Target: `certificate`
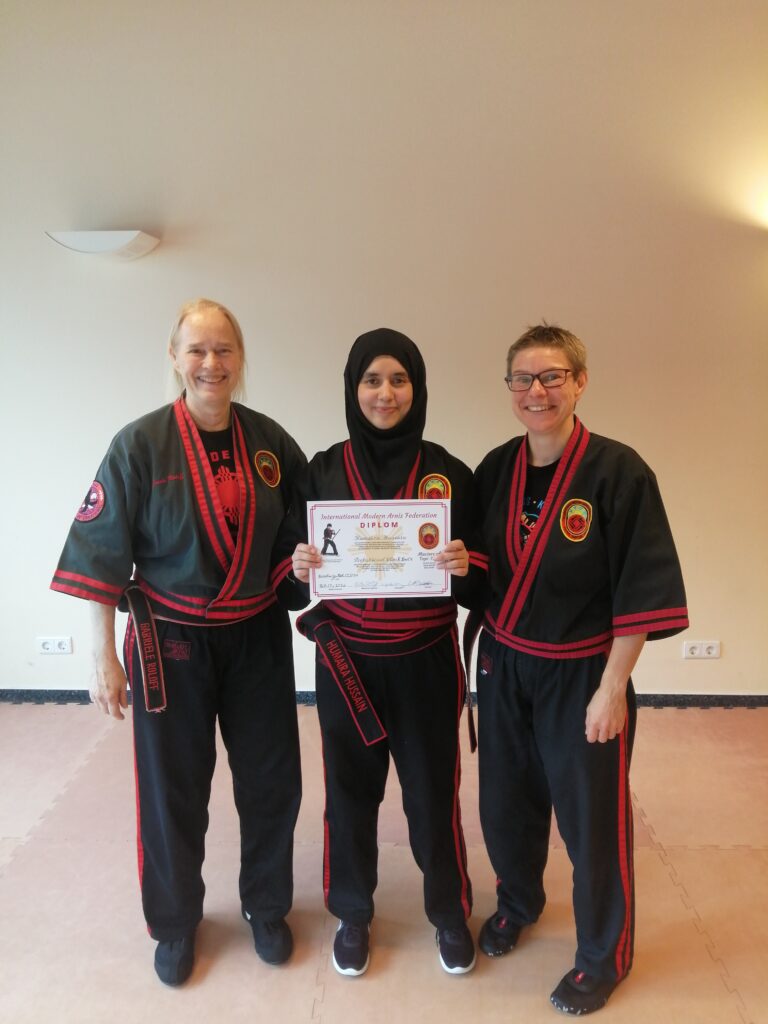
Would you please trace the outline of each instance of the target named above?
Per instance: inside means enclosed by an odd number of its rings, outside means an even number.
[[[450,596],[450,573],[435,564],[434,556],[450,540],[450,500],[446,499],[419,500],[307,502],[309,543],[320,549],[323,561],[322,568],[310,571],[310,588],[312,597],[345,598]]]

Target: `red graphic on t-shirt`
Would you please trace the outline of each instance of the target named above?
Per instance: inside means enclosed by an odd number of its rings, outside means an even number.
[[[217,486],[217,491],[225,516],[229,522],[235,525],[239,524],[240,486],[237,476],[224,466],[220,466],[214,478]]]

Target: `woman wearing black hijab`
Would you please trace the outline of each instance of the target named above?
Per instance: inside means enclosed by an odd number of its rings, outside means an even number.
[[[391,754],[400,779],[413,854],[424,875],[425,914],[436,928],[441,965],[450,973],[465,973],[474,966],[476,949],[466,923],[472,906],[459,804],[460,759],[458,729],[465,696],[465,680],[458,650],[455,597],[324,600],[299,620],[299,629],[317,642],[316,697],[323,744],[326,783],[324,885],[326,906],[340,921],[334,944],[334,965],[341,974],[361,975],[369,963],[369,928],[374,912],[373,894],[377,883],[377,821]],[[452,536],[464,537],[470,514],[471,471],[440,446],[423,440],[427,400],[425,366],[415,343],[397,331],[382,328],[364,334],[353,344],[344,373],[346,414],[349,438],[312,458],[302,500],[451,498]],[[382,727],[378,736],[363,738],[333,674],[320,633],[329,622],[348,662],[353,666]],[[318,548],[307,544],[306,528],[296,517],[293,528],[301,539],[277,572],[304,583],[323,560]],[[468,573],[469,557],[462,539],[453,539],[435,559],[454,576],[455,588]],[[305,604],[309,589],[301,586]]]

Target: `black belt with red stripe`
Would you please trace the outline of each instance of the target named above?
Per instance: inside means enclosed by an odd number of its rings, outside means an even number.
[[[303,635],[317,644],[322,659],[343,696],[355,724],[365,744],[370,746],[386,738],[387,734],[366,691],[352,658],[352,654],[388,657],[406,655],[427,648],[437,642],[454,628],[456,617],[456,606],[446,606],[438,624],[426,629],[402,629],[402,616],[396,612],[387,623],[384,613],[378,612],[374,633],[349,624],[349,616],[345,616],[344,623],[335,616],[330,602],[321,602],[297,619],[297,627]],[[360,621],[365,616],[361,610]]]
[[[160,712],[165,710],[167,705],[162,662],[153,613],[148,599],[139,586],[131,586],[125,590],[124,595],[136,634],[140,659],[146,711],[151,712]]]

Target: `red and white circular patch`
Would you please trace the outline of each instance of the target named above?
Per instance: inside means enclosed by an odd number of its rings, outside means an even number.
[[[103,510],[105,503],[105,494],[103,486],[99,482],[95,480],[89,489],[83,502],[75,515],[76,520],[82,522],[88,522],[97,518]]]

